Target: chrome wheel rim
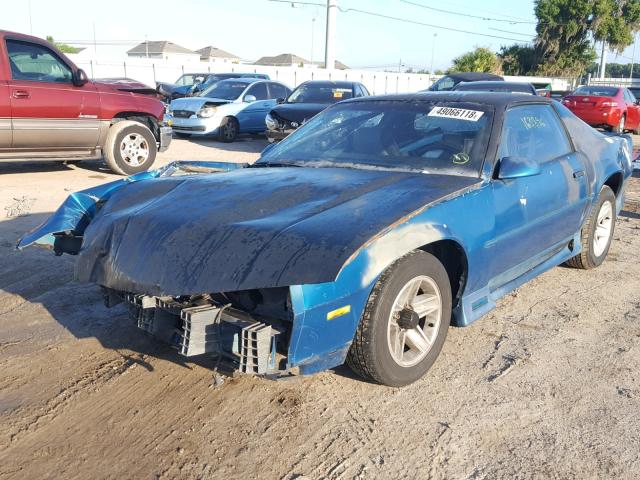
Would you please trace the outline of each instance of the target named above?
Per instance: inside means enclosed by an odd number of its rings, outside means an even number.
[[[144,136],[138,133],[130,133],[124,137],[120,145],[120,154],[123,161],[132,166],[136,167],[145,163],[149,156],[149,146],[147,141]]]
[[[605,201],[601,206],[597,216],[596,225],[593,241],[593,252],[596,257],[600,257],[606,249],[609,243],[612,231],[613,223],[613,208],[611,202]]]
[[[427,355],[434,344],[441,321],[442,311],[441,292],[433,279],[427,276],[418,276],[407,282],[396,297],[388,320],[387,337],[389,351],[394,361],[402,367],[411,367],[421,362]],[[411,312],[417,313],[418,321],[414,327],[408,327],[401,317]]]
[[[224,125],[223,129],[223,133],[226,139],[232,139],[235,137],[236,131],[235,123],[233,121],[229,121]]]

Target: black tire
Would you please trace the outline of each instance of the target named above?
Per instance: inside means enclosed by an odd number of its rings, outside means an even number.
[[[421,378],[433,364],[440,353],[446,337],[451,318],[451,290],[449,278],[442,264],[431,254],[421,251],[414,251],[399,259],[384,272],[372,290],[347,357],[347,364],[356,373],[366,379],[385,385],[397,387],[407,385]],[[396,298],[406,284],[419,276],[430,277],[438,287],[441,299],[441,311],[440,322],[432,344],[425,357],[417,364],[407,367],[401,365],[392,357],[387,336],[392,308]]]
[[[612,127],[612,132],[620,134],[624,133],[626,121],[626,113],[621,116],[620,122],[614,127]]]
[[[192,135],[188,133],[177,132],[175,131],[172,133],[177,137],[175,138],[187,139],[191,137]]]
[[[606,184],[602,188],[590,215],[586,220],[581,231],[581,242],[582,250],[580,254],[572,258],[565,263],[569,266],[581,269],[592,269],[602,264],[606,257],[610,247],[615,227],[616,215],[616,198],[613,192]],[[611,217],[611,223],[610,232],[607,245],[601,253],[597,254],[594,241],[598,224],[598,217],[601,211],[603,204],[610,201],[612,219]]]
[[[225,117],[222,121],[219,128],[218,135],[218,140],[225,143],[230,143],[236,140],[239,133],[239,124],[237,120],[233,117]]]
[[[156,140],[152,132],[145,125],[134,121],[125,120],[117,122],[110,127],[105,143],[104,150],[104,154],[105,160],[110,169],[116,173],[123,175],[130,175],[146,171],[151,167],[155,160],[157,152],[157,147]],[[133,155],[129,158],[127,151],[123,154],[122,145],[126,137],[133,139],[140,139],[142,146],[140,152],[146,151],[146,157]]]

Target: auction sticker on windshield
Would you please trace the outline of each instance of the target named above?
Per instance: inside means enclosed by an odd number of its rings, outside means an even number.
[[[428,116],[433,116],[438,117],[459,119],[476,122],[481,118],[484,112],[480,111],[456,108],[448,107],[435,107],[429,112]]]

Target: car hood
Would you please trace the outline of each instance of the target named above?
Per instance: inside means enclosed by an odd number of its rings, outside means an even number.
[[[145,95],[154,95],[158,92],[151,87],[138,81],[126,78],[109,78],[105,79],[97,79],[93,81],[98,91],[107,92],[115,92],[113,91],[127,92]]]
[[[330,104],[301,103],[303,104],[282,104],[277,106],[272,109],[272,113],[284,120],[290,122],[294,121],[300,123],[302,123],[311,118],[323,110],[332,105]]]
[[[325,282],[333,281],[351,255],[373,237],[417,210],[471,187],[481,180],[465,177],[343,168],[245,168],[227,173],[151,179],[128,184],[113,193],[86,229],[76,268],[76,278],[123,291],[160,295],[184,295]]]
[[[176,110],[181,110],[196,111],[200,109],[205,104],[217,106],[227,104],[233,102],[231,100],[203,97],[187,97],[183,98],[176,99],[171,102],[171,109]]]

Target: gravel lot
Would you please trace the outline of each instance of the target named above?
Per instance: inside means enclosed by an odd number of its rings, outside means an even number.
[[[502,299],[497,310],[465,329],[452,328],[441,356],[427,378],[403,389],[387,388],[359,381],[345,368],[282,383],[242,376],[215,387],[212,383],[212,361],[190,362],[145,336],[128,322],[122,305],[110,311],[103,307],[97,286],[72,282],[73,258],[33,249],[18,254],[13,247],[19,236],[45,219],[69,193],[117,178],[95,161],[66,166],[49,163],[0,164],[0,433],[0,478],[163,478],[357,479],[370,478],[512,479],[517,478],[640,478],[640,306],[640,178],[634,178],[607,262],[599,269],[584,272],[559,266]],[[267,142],[256,138],[230,144],[176,140],[158,163],[175,159],[254,160]]]

